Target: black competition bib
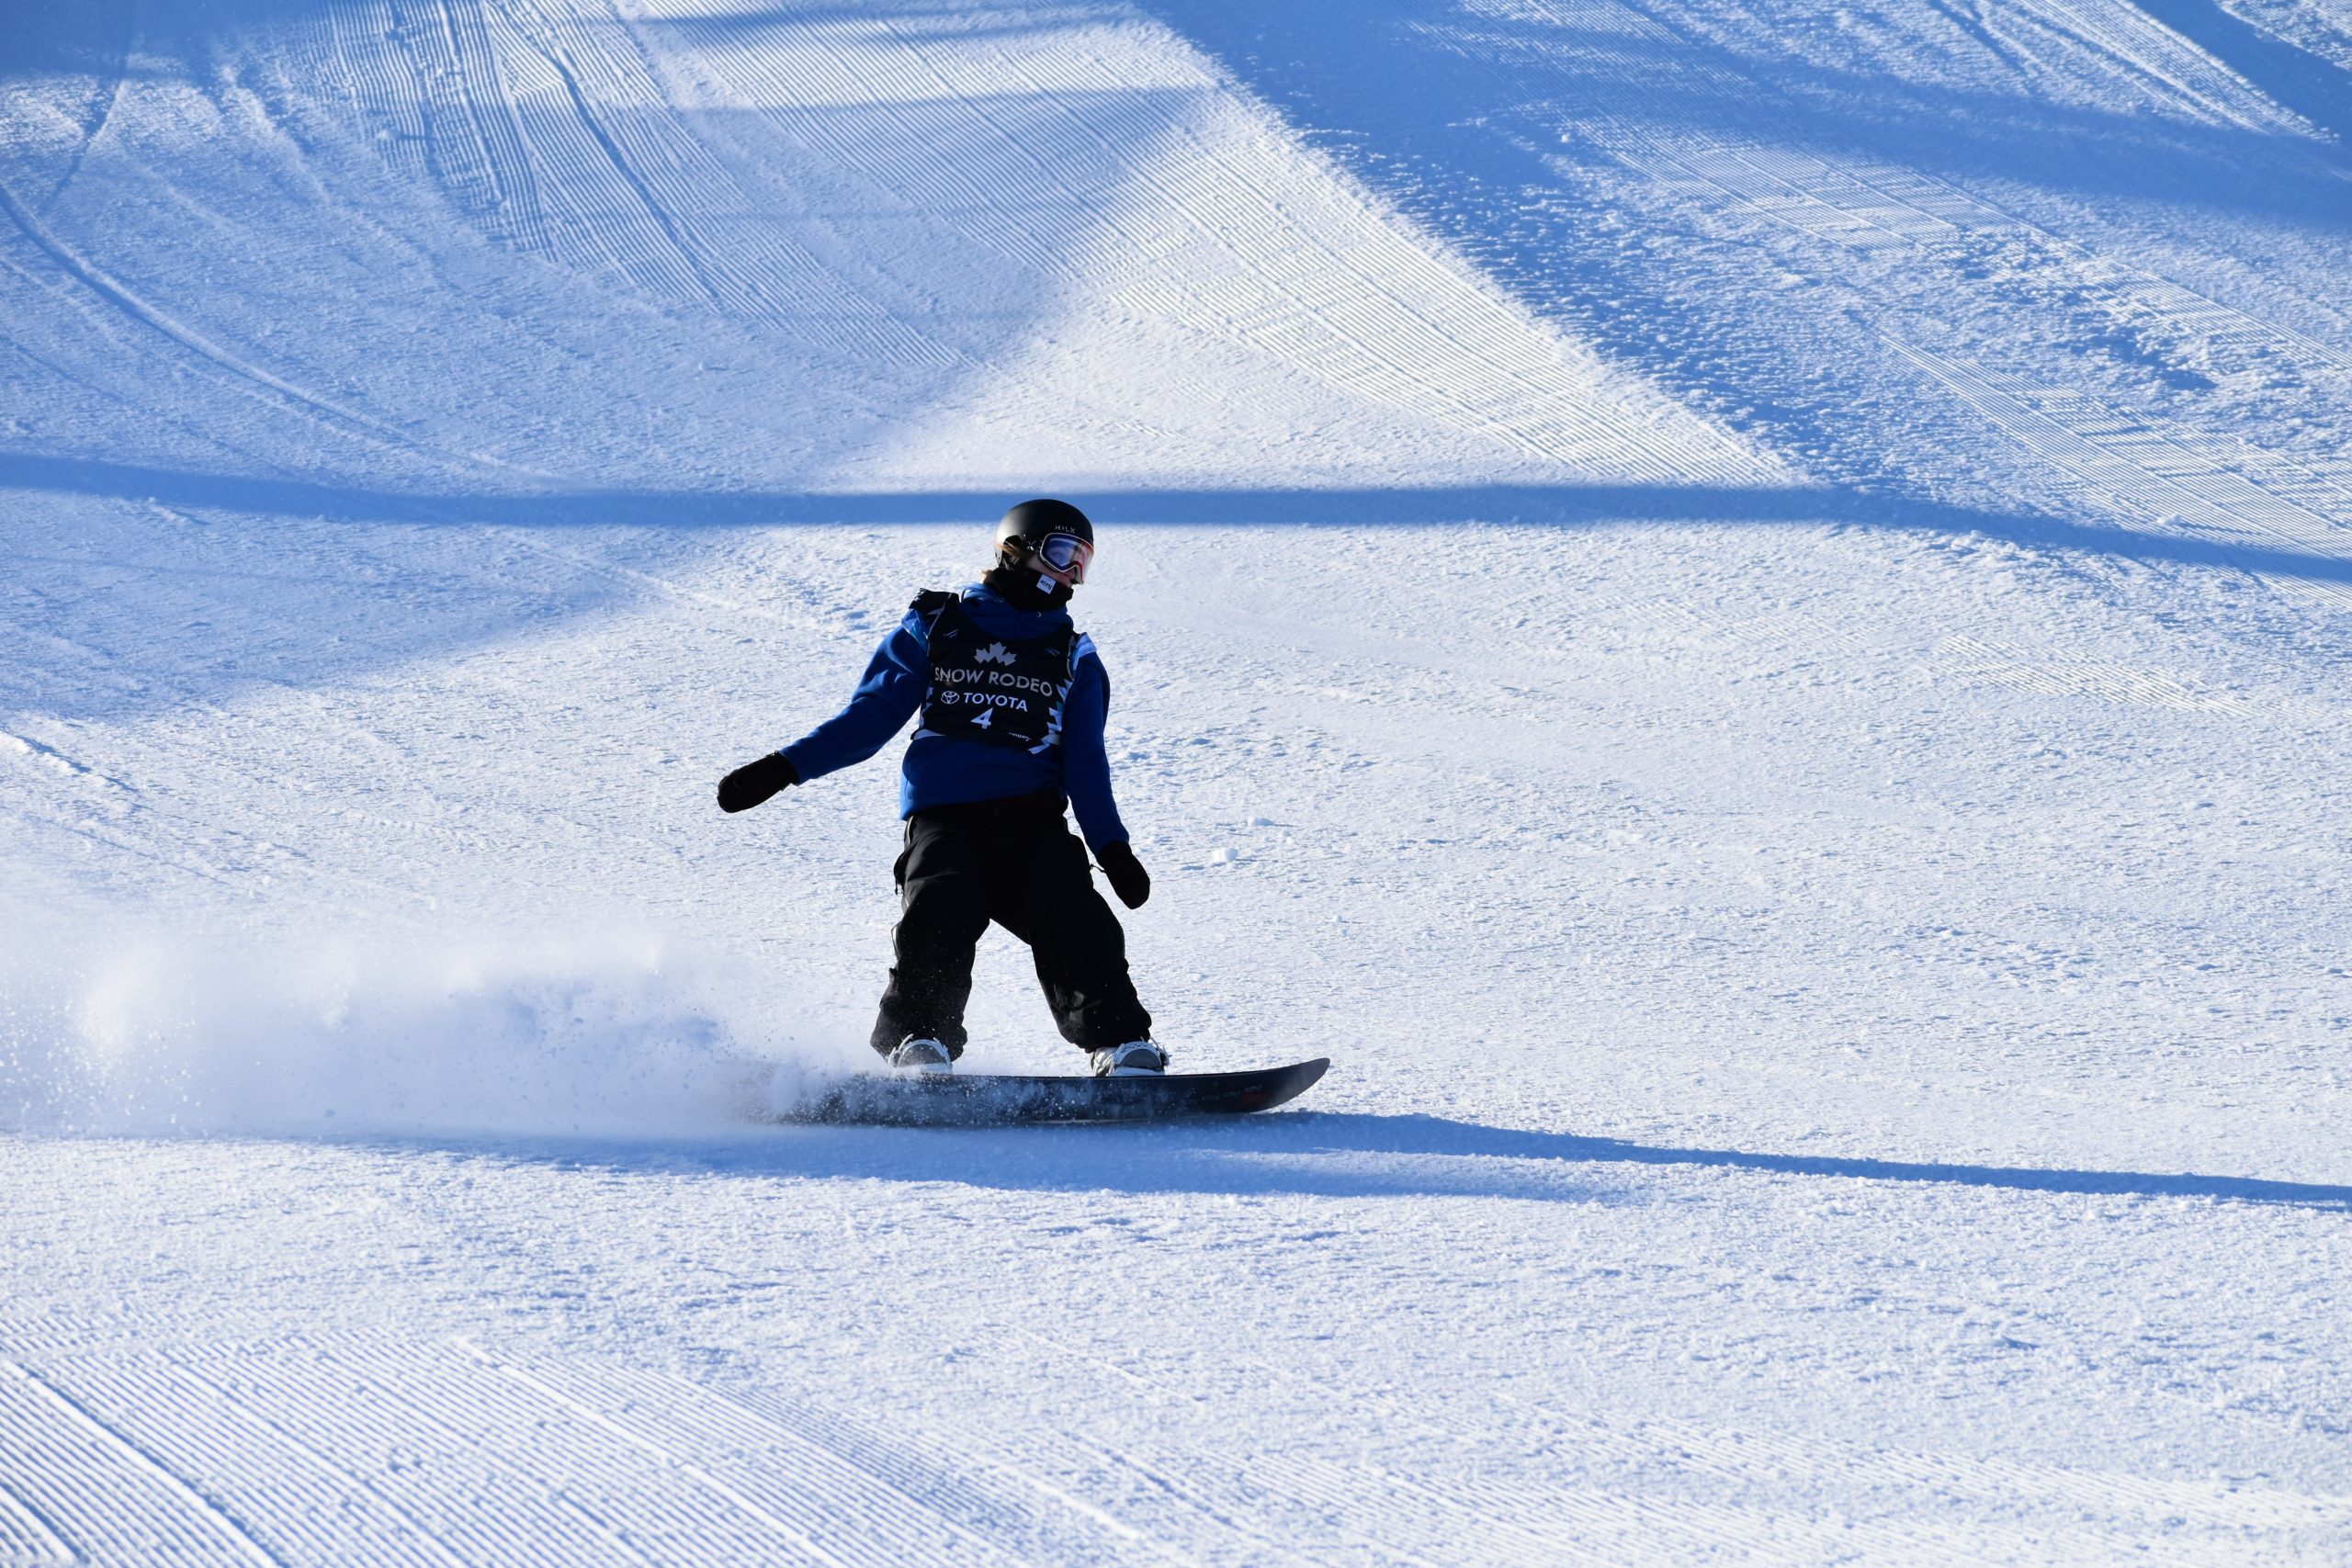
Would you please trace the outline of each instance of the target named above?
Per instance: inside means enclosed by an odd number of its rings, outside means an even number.
[[[931,733],[1035,750],[1058,741],[1061,710],[1071,679],[1076,632],[1068,628],[1046,639],[1014,642],[983,631],[953,595],[924,596],[946,601],[930,624],[931,678],[920,728]]]

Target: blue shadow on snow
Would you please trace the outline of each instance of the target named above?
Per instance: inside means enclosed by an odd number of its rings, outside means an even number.
[[[2246,570],[2318,581],[2352,582],[2352,561],[2284,546],[2221,546],[2186,536],[1935,502],[1847,487],[1748,487],[1695,484],[1556,484],[1442,487],[1341,487],[1064,491],[1075,502],[1122,525],[1253,524],[1374,525],[1471,521],[1552,525],[1603,522],[1832,524],[1991,537],[2082,553]],[[540,527],[628,526],[678,528],[972,523],[994,517],[1012,498],[1011,491],[803,492],[571,489],[531,493],[414,493],[343,484],[172,469],[62,456],[0,452],[0,489],[151,500],[176,506],[214,507],[330,522]]]
[[[445,1143],[478,1156],[624,1171],[704,1169],[736,1176],[955,1183],[989,1190],[1303,1195],[1344,1198],[1451,1196],[1608,1202],[1628,1196],[1608,1181],[1613,1168],[1632,1166],[1730,1169],[1788,1177],[1935,1185],[2033,1193],[2203,1200],[2352,1211],[2352,1186],[2204,1174],[1995,1166],[1687,1147],[1488,1126],[1423,1114],[1275,1112],[1242,1121],[984,1129],[793,1126],[759,1138],[652,1145],[599,1142]]]

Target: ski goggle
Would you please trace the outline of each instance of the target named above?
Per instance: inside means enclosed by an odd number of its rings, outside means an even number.
[[[1036,547],[1036,553],[1049,570],[1074,584],[1084,583],[1087,569],[1094,552],[1093,545],[1072,535],[1057,533],[1047,536]]]

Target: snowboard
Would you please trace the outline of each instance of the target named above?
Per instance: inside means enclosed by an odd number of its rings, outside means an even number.
[[[1114,1077],[960,1074],[858,1075],[829,1085],[785,1120],[904,1125],[998,1125],[1010,1123],[1129,1122],[1240,1114],[1280,1106],[1308,1089],[1326,1073],[1329,1059],[1319,1058],[1277,1067],[1239,1072],[1153,1075]]]

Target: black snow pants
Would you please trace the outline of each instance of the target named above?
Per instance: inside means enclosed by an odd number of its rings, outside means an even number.
[[[1129,978],[1122,927],[1091,880],[1085,846],[1065,823],[1061,796],[1049,793],[917,810],[906,822],[906,846],[893,871],[902,897],[902,915],[894,933],[895,959],[872,1037],[873,1047],[886,1055],[908,1036],[936,1038],[956,1057],[967,1043],[964,1021],[977,945],[992,919],[1032,948],[1035,972],[1062,1036],[1082,1049],[1093,1050],[1148,1037],[1151,1022]]]

